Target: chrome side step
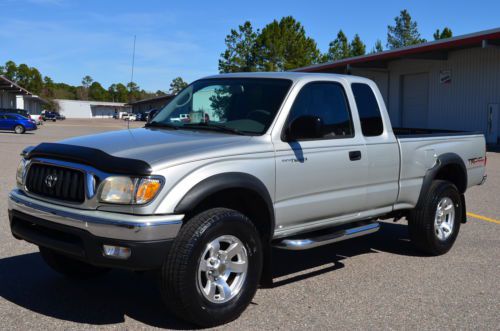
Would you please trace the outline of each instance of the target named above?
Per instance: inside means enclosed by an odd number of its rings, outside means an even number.
[[[341,241],[365,235],[373,233],[379,230],[380,226],[379,222],[373,222],[371,223],[330,233],[321,235],[315,237],[302,239],[284,239],[274,245],[275,247],[290,250],[304,250]]]

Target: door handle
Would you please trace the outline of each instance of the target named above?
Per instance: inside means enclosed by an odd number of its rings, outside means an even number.
[[[362,155],[361,152],[362,151],[350,151],[349,153],[349,157],[351,161],[355,161],[360,160]]]

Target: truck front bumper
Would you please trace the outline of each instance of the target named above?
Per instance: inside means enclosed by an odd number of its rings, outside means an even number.
[[[145,216],[115,213],[93,210],[83,210],[56,205],[31,198],[19,190],[13,190],[9,196],[9,217],[11,229],[14,236],[40,246],[50,248],[59,252],[94,265],[138,270],[155,269],[160,267],[168,251],[172,241],[180,229],[184,215],[149,215]],[[110,256],[105,252],[104,245],[127,249],[130,254],[126,257]]]

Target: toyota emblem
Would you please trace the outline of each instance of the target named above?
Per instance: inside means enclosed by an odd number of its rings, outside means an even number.
[[[55,186],[58,179],[58,177],[54,174],[50,174],[46,176],[44,181],[45,185],[49,188],[53,188]]]

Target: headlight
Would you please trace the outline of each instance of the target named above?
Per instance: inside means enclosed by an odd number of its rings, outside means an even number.
[[[16,175],[16,181],[18,185],[23,185],[23,180],[25,173],[26,165],[26,161],[23,157],[20,162],[17,168]]]
[[[162,183],[160,179],[148,178],[134,178],[117,176],[115,177],[109,177],[101,183],[99,197],[100,201],[108,203],[123,204],[144,204],[149,202],[154,199],[160,188]]]

